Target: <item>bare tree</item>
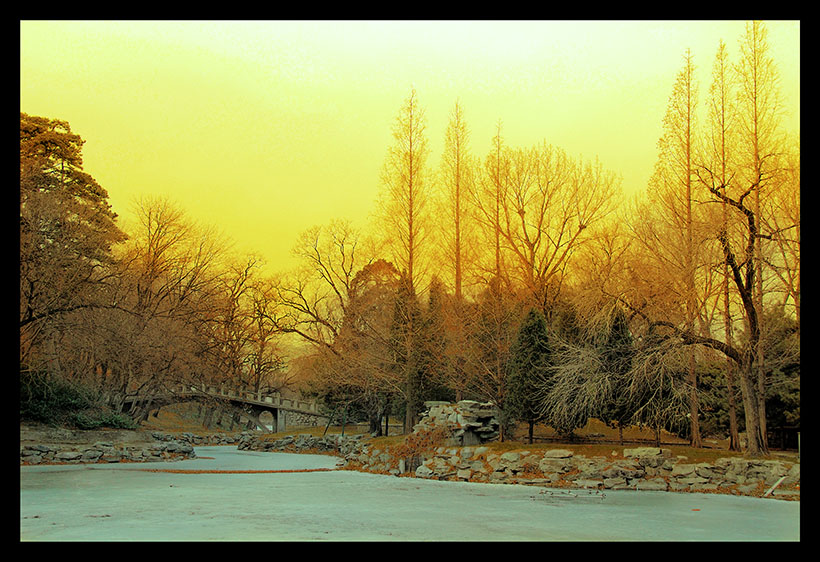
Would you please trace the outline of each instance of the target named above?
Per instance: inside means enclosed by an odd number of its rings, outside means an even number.
[[[469,194],[474,191],[473,185],[475,165],[469,149],[469,132],[461,105],[457,101],[451,112],[445,136],[445,146],[442,156],[437,185],[444,217],[438,226],[442,234],[441,254],[442,262],[452,275],[452,283],[455,299],[460,300],[464,298],[463,289],[465,278],[465,270],[470,267],[474,253],[473,229],[469,212]]]
[[[514,257],[518,279],[527,292],[529,301],[546,311],[556,299],[567,267],[574,252],[589,239],[597,226],[612,210],[620,180],[596,162],[575,162],[561,150],[545,144],[536,148],[511,151],[508,157],[509,165],[505,198],[502,202],[500,232],[505,246]]]
[[[467,318],[467,352],[465,356],[468,371],[472,373],[465,381],[471,395],[485,401],[493,402],[504,414],[507,397],[507,384],[511,368],[511,354],[523,313],[521,300],[507,290],[499,279],[493,279],[484,291],[479,294]],[[501,440],[507,439],[507,428],[511,420],[503,419],[501,427]]]
[[[765,264],[779,282],[778,290],[782,295],[782,303],[788,309],[792,310],[799,329],[800,317],[800,170],[799,143],[795,141],[784,152],[778,167],[781,171],[774,186],[766,200],[765,225],[771,251],[765,255]]]
[[[490,153],[485,157],[484,165],[473,184],[470,193],[471,208],[476,223],[483,238],[479,245],[491,248],[490,257],[481,267],[484,271],[484,287],[493,279],[503,280],[507,272],[503,262],[501,230],[503,202],[506,198],[507,180],[509,165],[508,154],[501,135],[501,125],[499,121],[496,134],[493,138]],[[486,259],[485,255],[479,255],[478,260]]]
[[[661,202],[673,228],[678,228],[685,234],[679,251],[683,258],[680,267],[680,275],[683,281],[682,294],[685,316],[685,330],[694,332],[697,313],[695,277],[698,265],[695,244],[693,208],[694,203],[693,182],[696,130],[697,85],[694,79],[694,66],[691,53],[687,50],[683,69],[678,74],[664,119],[664,133],[659,142],[660,154],[653,188],[660,192],[657,200]],[[690,398],[691,444],[695,447],[700,447],[699,413],[694,349],[690,349],[688,370],[691,393]]]
[[[722,40],[719,45],[713,66],[708,109],[709,125],[704,157],[713,162],[710,166],[716,173],[719,183],[725,185],[728,181],[731,165],[729,158],[732,136],[735,132],[734,106],[732,102],[731,77],[731,69],[725,44]],[[729,265],[724,255],[722,262],[722,307],[724,338],[728,345],[734,345],[734,329],[732,315],[732,300],[730,292],[731,274]],[[729,450],[740,450],[736,410],[734,381],[735,367],[730,359],[726,357],[726,370],[729,422]],[[721,203],[721,229],[724,233],[729,231],[730,210],[727,201]]]
[[[277,306],[269,279],[259,279],[251,288],[249,295],[251,311],[250,316],[250,347],[247,359],[249,380],[251,387],[258,391],[277,392],[293,385],[296,381],[296,373],[284,370],[285,363],[284,352],[282,344],[282,334],[270,320],[271,316],[270,311]]]
[[[426,161],[429,152],[425,132],[426,127],[424,113],[419,104],[414,88],[400,110],[393,128],[394,145],[389,148],[382,174],[383,192],[381,202],[381,217],[386,227],[385,232],[391,252],[391,258],[399,270],[405,272],[414,295],[424,290],[423,281],[426,275],[427,243],[431,228],[429,219],[430,179]]]
[[[394,346],[390,335],[394,319],[396,297],[400,276],[393,265],[383,260],[377,260],[361,268],[351,282],[349,300],[343,322],[331,347],[318,347],[317,380],[319,394],[327,397],[329,402],[341,403],[347,406],[357,404],[367,413],[373,430],[380,432],[380,420],[387,412],[387,407],[394,396],[406,394],[406,378],[393,367]]]
[[[698,183],[706,188],[708,196],[705,201],[711,200],[725,205],[735,219],[706,221],[710,224],[721,224],[715,235],[721,247],[724,262],[730,271],[733,289],[739,297],[746,325],[748,344],[742,347],[735,343],[719,340],[709,335],[699,334],[687,328],[685,310],[675,319],[675,305],[663,309],[664,293],[674,292],[674,285],[668,285],[669,292],[657,289],[641,295],[632,289],[632,298],[623,300],[631,313],[646,320],[647,333],[653,333],[659,348],[665,347],[700,345],[716,350],[732,360],[737,367],[744,403],[749,453],[753,455],[766,454],[764,411],[765,390],[761,382],[760,316],[758,312],[760,288],[760,239],[766,235],[759,230],[761,224],[754,195],[767,186],[771,186],[776,170],[773,165],[776,161],[777,137],[772,129],[773,123],[758,119],[758,125],[768,124],[764,127],[751,127],[749,117],[756,113],[748,110],[740,115],[741,136],[745,135],[747,141],[739,145],[731,144],[731,156],[720,159],[712,157],[700,159],[694,166]],[[659,257],[664,244],[673,240],[666,230],[663,234],[644,227],[643,249]],[[666,257],[655,271],[660,280],[665,269],[672,269],[675,263]],[[658,222],[640,214],[634,222],[645,227]],[[732,171],[727,174],[722,164],[726,161],[733,163]],[[754,130],[758,131],[757,135],[749,135]],[[754,165],[743,166],[744,161]],[[758,112],[758,117],[767,114]]]
[[[143,199],[136,210],[140,223],[119,257],[124,269],[119,279],[116,296],[117,316],[106,320],[112,333],[102,365],[102,370],[106,374],[106,392],[109,401],[116,409],[128,399],[172,392],[181,383],[218,381],[218,372],[212,359],[215,346],[213,335],[215,304],[221,273],[220,263],[228,244],[210,229],[199,227],[187,219],[180,209],[166,199]],[[139,407],[139,401],[133,401],[134,407]]]
[[[746,34],[739,40],[740,56],[737,66],[739,81],[738,111],[740,130],[737,162],[738,166],[736,182],[750,186],[752,200],[749,209],[754,215],[756,236],[752,241],[756,272],[753,298],[758,318],[762,318],[764,303],[764,241],[762,200],[768,195],[779,171],[777,167],[777,156],[782,150],[783,139],[779,130],[779,125],[782,108],[779,98],[779,77],[775,64],[769,53],[766,28],[762,22],[754,21],[746,24]],[[757,393],[765,397],[765,379],[763,345],[756,345]],[[765,399],[758,402],[761,430],[760,437],[766,450],[766,428]],[[757,329],[762,329],[762,325],[758,324]]]
[[[453,293],[442,298],[438,330],[443,338],[442,356],[436,376],[446,381],[456,389],[456,399],[460,400],[466,387],[465,352],[467,313],[465,285],[473,285],[478,248],[476,227],[471,205],[471,194],[475,193],[477,163],[470,153],[470,135],[461,105],[457,101],[451,112],[445,136],[445,144],[436,185],[437,189],[437,215],[442,217],[437,224],[440,242],[435,245],[437,249],[436,256],[442,268],[433,278],[446,273]],[[430,299],[434,298],[432,284]],[[437,290],[444,291],[443,287],[436,287]]]
[[[323,347],[332,353],[338,353],[332,345],[338,336],[349,305],[353,281],[359,271],[374,261],[375,253],[363,234],[346,221],[332,221],[327,225],[310,228],[301,234],[294,248],[294,253],[300,260],[300,266],[293,272],[273,282],[271,288],[277,306],[268,306],[264,313],[276,329],[285,334],[291,334],[312,345]]]

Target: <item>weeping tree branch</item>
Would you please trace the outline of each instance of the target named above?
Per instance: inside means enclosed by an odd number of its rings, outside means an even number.
[[[681,329],[680,327],[669,321],[651,319],[644,311],[643,306],[637,307],[620,296],[610,295],[630,311],[632,316],[639,316],[646,322],[649,329],[651,330],[656,327],[663,327],[671,330],[670,338],[677,338],[684,345],[702,345],[717,350],[739,364],[743,361],[743,354],[736,348],[714,338],[699,335],[691,331]]]

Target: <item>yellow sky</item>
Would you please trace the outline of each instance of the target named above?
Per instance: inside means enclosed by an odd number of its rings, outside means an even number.
[[[598,157],[604,166],[623,176],[625,190],[643,190],[654,164],[665,106],[688,47],[699,70],[701,99],[707,95],[712,64],[720,38],[735,58],[745,23],[739,21],[467,21],[463,22],[303,21],[21,21],[21,112],[64,120],[84,139],[84,167],[109,193],[111,205],[127,224],[136,196],[168,196],[198,222],[217,227],[236,242],[237,252],[257,252],[264,257],[271,272],[292,267],[290,251],[300,231],[342,217],[365,225],[380,189],[379,177],[396,115],[413,86],[426,113],[431,165],[437,166],[449,112],[458,98],[470,128],[474,154],[485,156],[500,119],[506,144],[522,147],[545,141],[585,160]],[[786,127],[799,133],[800,22],[766,21],[771,49],[781,75]]]

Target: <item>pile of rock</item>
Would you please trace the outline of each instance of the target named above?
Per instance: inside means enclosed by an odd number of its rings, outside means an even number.
[[[357,449],[363,436],[362,434],[350,435],[333,434],[322,436],[316,436],[309,434],[288,435],[274,440],[267,438],[263,435],[252,433],[243,433],[237,443],[237,449],[242,450],[301,453],[306,452],[332,453],[347,456]]]
[[[493,405],[470,400],[463,400],[454,404],[447,402],[425,402],[427,409],[419,423],[414,426],[414,432],[425,431],[430,431],[438,427],[445,427],[449,429],[450,435],[446,442],[447,446],[467,446],[478,445],[498,438],[500,425],[497,418],[498,409]]]
[[[386,473],[397,475],[408,472],[410,469],[409,459],[402,458],[394,456],[387,448],[376,447],[369,443],[362,443],[346,455],[344,459],[345,466],[353,466],[360,470],[367,472]]]
[[[488,453],[487,447],[446,448],[441,447],[415,470],[415,476],[443,480],[466,480],[482,482],[507,483],[582,488],[687,491],[701,492],[718,491],[740,494],[754,494],[777,484],[774,495],[799,497],[799,464],[789,465],[781,461],[734,458],[722,458],[712,463],[686,463],[684,458],[672,458],[669,449],[651,448],[624,449],[622,457],[587,457],[562,449],[539,451],[515,451],[500,453]]]
[[[64,463],[69,464],[96,463],[141,462],[172,461],[187,459],[196,457],[193,447],[189,444],[176,441],[137,445],[117,446],[110,442],[99,442],[89,445],[46,445],[42,444],[22,445],[20,451],[20,464],[47,464]]]
[[[180,441],[195,446],[211,446],[232,445],[236,444],[240,441],[242,434],[238,433],[215,433],[203,435],[199,435],[188,432],[174,433],[164,433],[155,431],[151,433],[153,438],[159,441]]]

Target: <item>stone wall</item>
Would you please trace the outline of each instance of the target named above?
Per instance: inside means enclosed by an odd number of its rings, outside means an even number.
[[[487,446],[461,447],[440,447],[426,457],[414,471],[409,472],[409,459],[396,457],[389,451],[363,444],[355,453],[346,456],[346,465],[365,471],[398,475],[408,474],[427,479],[532,485],[562,488],[592,488],[596,489],[712,492],[742,495],[762,495],[779,482],[772,495],[799,499],[800,465],[776,460],[757,460],[734,457],[719,459],[713,463],[689,463],[685,458],[672,456],[668,449],[654,448],[623,449],[622,454],[615,450],[610,457],[586,457],[565,449],[529,450],[494,452]]]
[[[721,458],[712,463],[689,463],[685,457],[673,457],[669,449],[650,447],[616,449],[607,457],[586,457],[565,449],[494,451],[485,444],[497,436],[498,423],[492,405],[463,401],[456,404],[440,403],[427,403],[428,409],[407,442],[424,443],[423,434],[444,430],[445,446],[422,448],[407,454],[414,447],[400,446],[380,448],[365,442],[345,456],[346,466],[365,471],[440,480],[537,485],[545,487],[707,492],[747,495],[763,495],[773,487],[772,495],[788,498],[799,498],[799,464],[775,460],[760,460],[735,457]]]
[[[64,463],[68,464],[91,463],[146,462],[171,461],[187,459],[196,457],[193,447],[187,443],[176,441],[167,441],[148,444],[116,446],[110,442],[99,442],[89,445],[49,445],[37,444],[21,446],[20,455],[20,462],[27,465]]]
[[[239,442],[242,435],[251,433],[250,432],[236,433],[214,433],[202,435],[189,432],[175,433],[164,433],[156,431],[151,433],[152,437],[159,441],[180,441],[195,446],[210,446],[233,445]]]
[[[344,435],[335,434],[318,437],[308,434],[289,435],[273,440],[263,435],[243,432],[237,444],[238,450],[246,450],[278,452],[303,453],[307,452],[330,453],[345,456],[354,452],[360,447],[360,441],[364,436],[360,434],[352,435]]]
[[[286,430],[290,428],[307,427],[317,427],[326,425],[328,421],[328,417],[285,410],[281,410],[280,413],[284,415],[284,426]]]
[[[89,463],[145,462],[174,461],[195,458],[194,446],[232,445],[238,443],[241,438],[240,434],[217,433],[202,435],[190,433],[166,433],[155,431],[149,435],[155,442],[151,443],[117,444],[107,441],[99,441],[92,444],[21,444],[20,455],[20,464],[49,464],[66,463],[70,464]]]

